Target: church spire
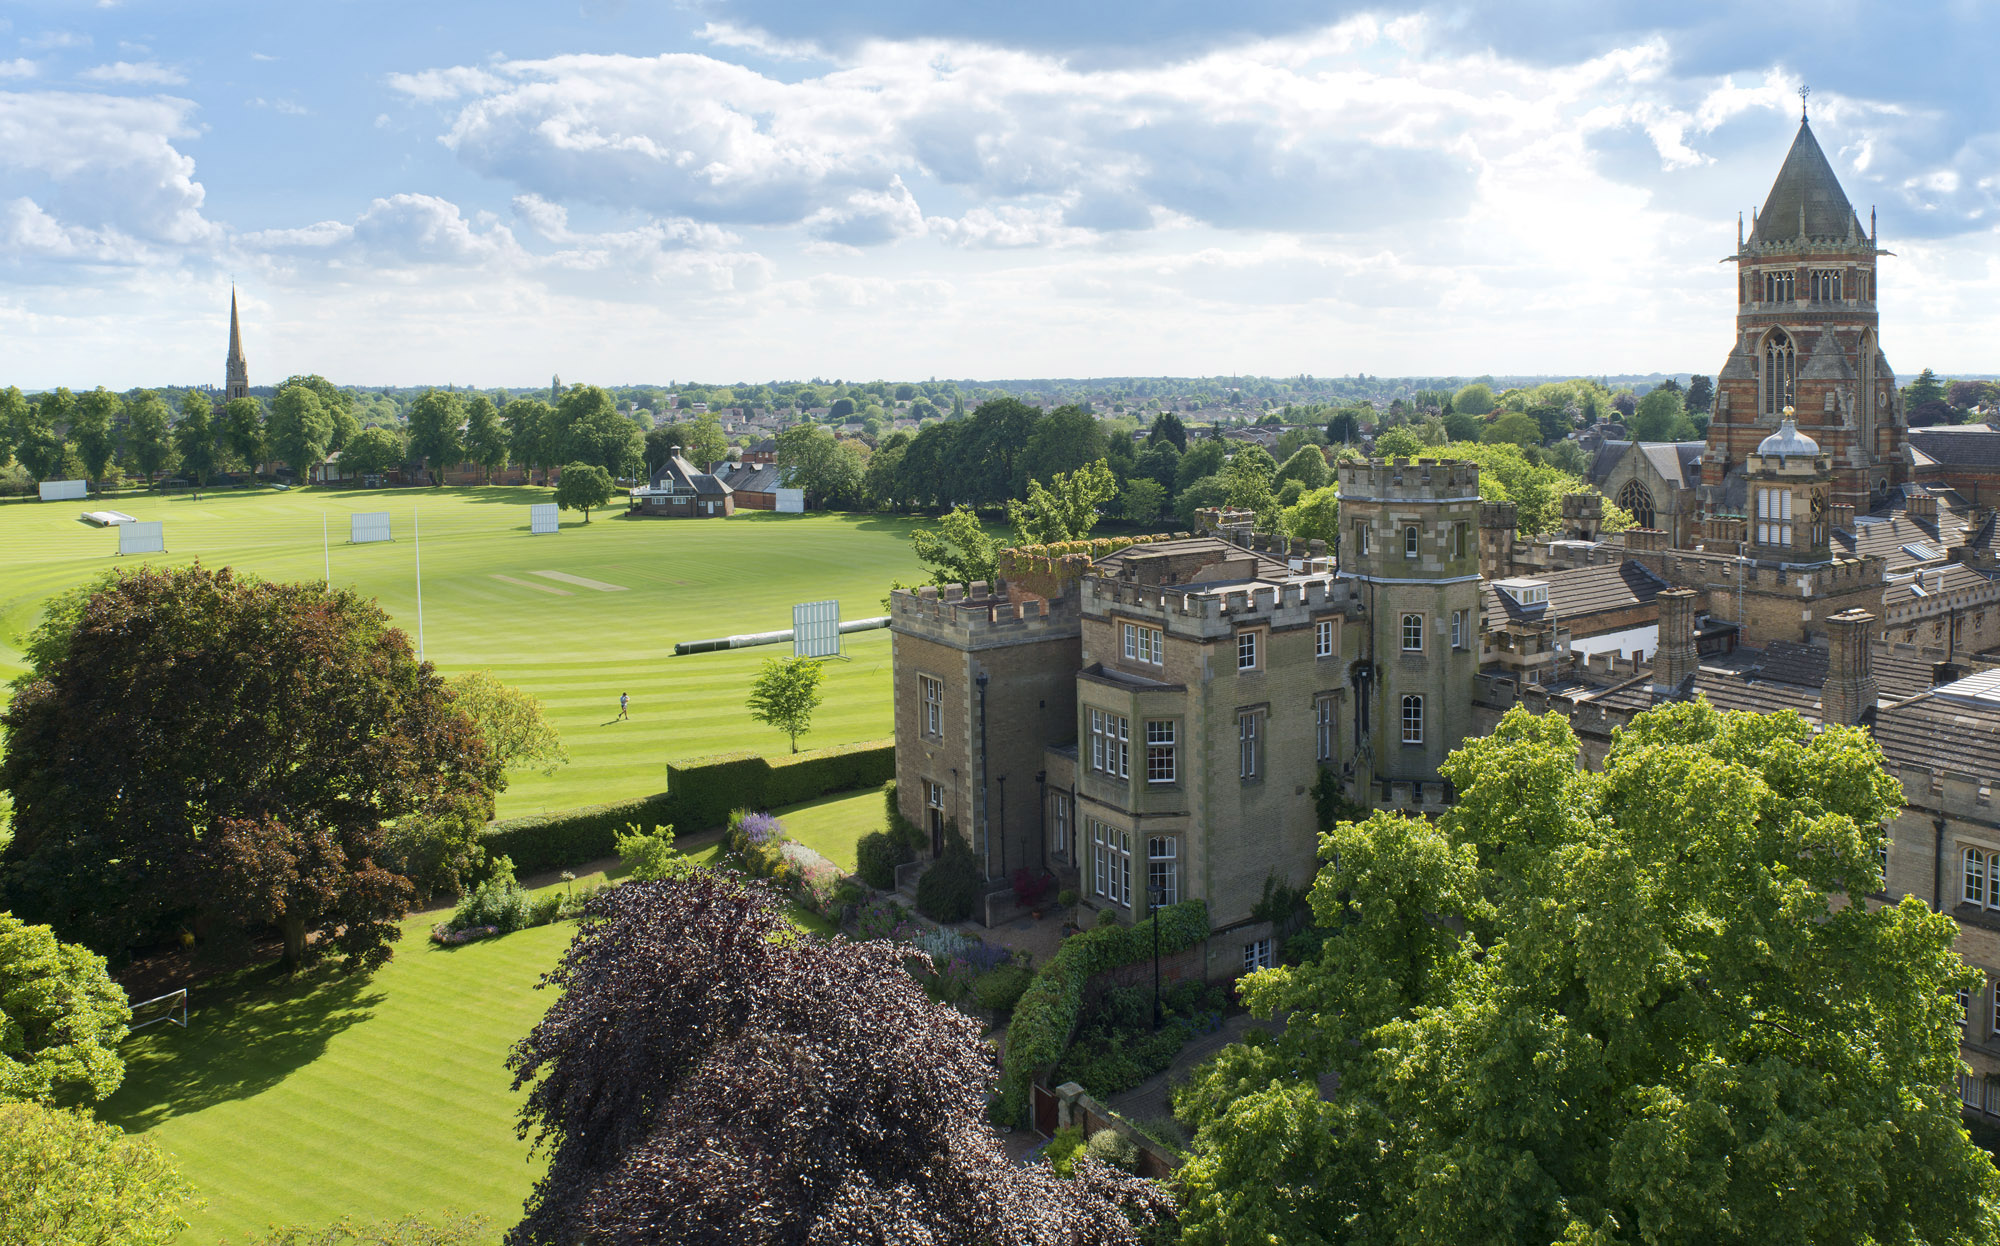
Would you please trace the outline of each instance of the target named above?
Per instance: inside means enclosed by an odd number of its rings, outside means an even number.
[[[225,401],[247,396],[248,385],[247,364],[241,340],[236,294],[232,284],[230,335],[226,367]]]

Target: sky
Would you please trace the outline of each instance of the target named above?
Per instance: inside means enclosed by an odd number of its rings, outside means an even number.
[[[800,378],[1713,372],[1730,347],[1736,217],[1762,202],[1798,126],[1800,84],[1809,84],[1812,125],[1856,207],[1879,212],[1883,344],[1898,372],[2000,372],[2000,89],[1987,50],[2000,44],[2000,5],[1766,0],[1749,19],[1736,4],[1561,0],[1544,5],[878,0],[323,1],[313,4],[147,0],[0,0],[0,386],[221,383],[232,281],[254,384],[308,371],[360,385],[719,382]]]

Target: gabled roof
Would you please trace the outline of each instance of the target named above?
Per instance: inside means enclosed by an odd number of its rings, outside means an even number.
[[[773,463],[753,470],[739,470],[728,477],[729,484],[736,492],[772,492],[783,486],[782,473]]]
[[[1908,434],[1910,444],[1937,462],[1957,466],[2000,466],[2000,432],[1983,426],[1911,428]]]
[[[652,478],[652,483],[656,488],[669,481],[685,486],[698,495],[713,496],[723,496],[733,492],[732,485],[710,473],[700,471],[679,455],[673,455]]]
[[[1758,218],[1750,241],[1766,244],[1812,238],[1841,238],[1866,236],[1864,230],[1808,124],[1803,121]]]
[[[1601,486],[1615,468],[1624,453],[1633,443],[1628,440],[1606,440],[1600,444],[1586,472],[1586,479],[1592,484]]]

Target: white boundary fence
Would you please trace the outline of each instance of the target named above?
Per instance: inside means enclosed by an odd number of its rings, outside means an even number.
[[[88,493],[87,482],[82,480],[65,480],[63,481],[44,481],[39,484],[39,494],[42,501],[84,500]]]
[[[352,514],[350,543],[367,543],[388,541],[392,540],[390,512],[368,512]]]
[[[812,658],[838,657],[841,653],[838,600],[829,600],[796,604],[793,608],[794,656]]]
[[[120,555],[165,552],[162,521],[124,523],[117,527]]]
[[[531,534],[553,534],[558,532],[559,522],[559,509],[556,503],[537,503],[530,506]]]
[[[153,998],[135,1003],[131,1007],[133,1019],[128,1028],[134,1031],[159,1022],[171,1022],[186,1030],[188,1023],[186,987]],[[140,1021],[141,1012],[150,1009],[158,1013]]]

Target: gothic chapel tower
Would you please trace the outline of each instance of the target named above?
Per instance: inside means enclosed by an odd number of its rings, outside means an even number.
[[[226,368],[225,402],[248,396],[247,362],[241,341],[235,292],[232,286],[230,334]]]
[[[1702,469],[1700,499],[1706,513],[1747,514],[1746,466],[1761,441],[1778,429],[1785,407],[1795,406],[1797,426],[1832,460],[1832,499],[1866,515],[1893,487],[1908,481],[1906,423],[1894,376],[1879,346],[1876,275],[1878,250],[1873,225],[1863,229],[1803,114],[1797,135],[1746,241],[1739,220],[1738,271],[1737,339],[1721,371]]]

